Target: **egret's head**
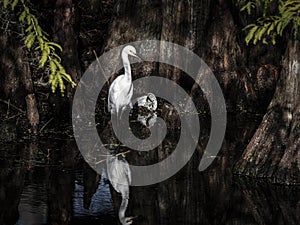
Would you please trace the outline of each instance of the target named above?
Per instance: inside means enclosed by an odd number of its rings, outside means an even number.
[[[129,45],[125,47],[124,47],[122,51],[122,53],[124,53],[128,55],[132,56],[141,60],[142,60],[140,56],[138,55],[136,50],[134,46]]]
[[[157,101],[156,98],[156,96],[152,93],[148,93],[147,96],[147,101],[148,101],[152,102]]]
[[[147,96],[146,100],[147,108],[150,110],[155,111],[157,108],[157,100],[156,96],[152,93],[148,93]]]

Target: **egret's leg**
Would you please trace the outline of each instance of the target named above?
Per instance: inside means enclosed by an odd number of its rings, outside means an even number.
[[[118,118],[118,120],[122,121],[120,120],[122,120],[123,111],[122,109]]]

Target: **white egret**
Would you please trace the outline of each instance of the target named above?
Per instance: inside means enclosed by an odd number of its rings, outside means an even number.
[[[137,97],[137,101],[138,107],[144,107],[149,110],[151,111],[155,111],[157,108],[157,101],[156,97],[153,93],[149,93],[146,95],[142,96],[138,98]]]
[[[117,117],[121,117],[122,113],[122,112],[128,105],[131,109],[132,107],[131,100],[133,93],[133,88],[131,72],[131,68],[129,60],[129,56],[132,56],[137,58],[141,60],[141,58],[137,55],[136,50],[133,46],[129,45],[125,47],[124,47],[121,54],[122,59],[124,68],[125,70],[125,74],[118,76],[112,83],[109,89],[108,100],[108,111],[112,113],[113,114],[117,114]]]
[[[120,221],[122,225],[128,225],[132,224],[134,217],[125,217],[125,213],[128,205],[129,197],[129,187],[131,183],[131,173],[128,162],[127,161],[124,154],[122,154],[118,156],[109,156],[107,159],[107,171],[108,177],[112,186],[117,192],[121,194],[122,198],[122,201],[119,210],[118,216]]]

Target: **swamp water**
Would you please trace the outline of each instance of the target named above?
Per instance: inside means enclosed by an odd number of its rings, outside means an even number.
[[[200,224],[207,225],[280,224],[296,225],[300,224],[300,188],[274,185],[261,180],[259,181],[234,176],[231,170],[236,159],[241,156],[243,150],[260,122],[254,117],[246,117],[234,116],[228,119],[226,134],[221,150],[210,167],[203,172],[197,170],[208,136],[209,125],[206,118],[201,119],[201,135],[198,147],[191,159],[177,174],[160,183],[142,187],[130,187],[130,196],[126,215],[138,216],[134,224],[147,225],[193,225]],[[49,139],[45,133],[44,136],[35,141],[22,139],[15,143],[2,143],[0,149],[0,225],[55,225],[104,224],[111,225],[118,224],[118,211],[121,201],[121,196],[110,186],[105,170],[99,175],[83,160],[75,141],[72,137],[65,138],[61,135],[53,135]],[[156,151],[167,148],[171,151],[178,137],[178,130],[170,130],[161,147],[157,147]],[[135,157],[128,154],[127,161],[138,163]],[[143,129],[133,127],[133,133],[141,133]],[[104,127],[97,129],[105,132]],[[147,161],[145,156],[141,156]]]

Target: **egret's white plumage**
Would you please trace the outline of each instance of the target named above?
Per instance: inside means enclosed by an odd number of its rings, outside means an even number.
[[[133,220],[132,221],[133,217],[125,217],[125,213],[128,205],[129,195],[129,187],[131,183],[131,173],[129,165],[124,155],[119,155],[121,156],[111,156],[107,158],[107,173],[111,184],[116,191],[120,193],[122,197],[122,201],[119,210],[119,214],[118,212],[119,219],[122,225],[128,225],[132,224]]]
[[[133,46],[129,45],[125,47],[124,47],[121,54],[122,59],[125,72],[124,74],[117,77],[112,83],[109,89],[108,100],[108,111],[119,116],[122,111],[123,110],[128,106],[132,108],[131,100],[133,93],[133,89],[131,72],[131,68],[129,60],[129,55],[140,59],[141,58],[137,55],[136,50]]]
[[[156,97],[153,93],[149,93],[146,95],[142,96],[138,98],[137,99],[137,103],[139,107],[144,107],[151,111],[155,111],[157,108],[157,101]]]

